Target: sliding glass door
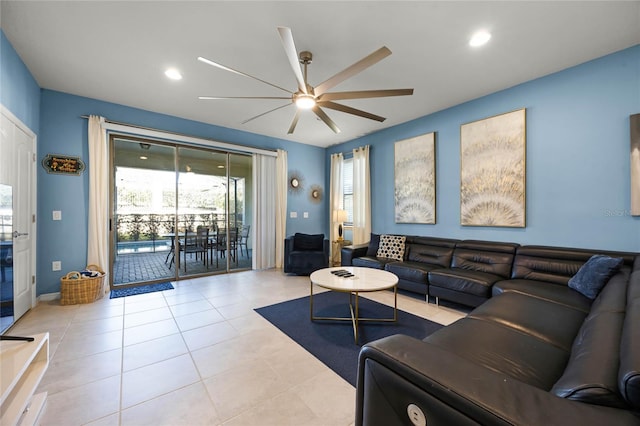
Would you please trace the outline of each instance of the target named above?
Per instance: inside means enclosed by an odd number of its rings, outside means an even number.
[[[251,194],[252,156],[140,139],[112,137],[113,190],[112,203],[112,286],[144,284],[251,268],[251,249],[250,226],[252,211],[247,194]]]

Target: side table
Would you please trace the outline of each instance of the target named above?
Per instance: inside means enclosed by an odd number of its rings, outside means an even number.
[[[331,266],[341,266],[341,251],[342,247],[353,244],[351,240],[336,240],[332,242],[332,249],[333,247],[332,253]]]

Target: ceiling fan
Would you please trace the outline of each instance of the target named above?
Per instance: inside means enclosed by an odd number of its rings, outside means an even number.
[[[308,51],[302,51],[298,56],[290,28],[284,27],[277,27],[286,54],[298,84],[298,90],[294,92],[245,73],[223,65],[202,57],[197,58],[200,62],[256,80],[288,93],[287,97],[238,97],[200,96],[199,99],[208,100],[231,99],[280,99],[290,101],[285,104],[243,121],[243,124],[295,103],[297,109],[292,122],[288,130],[288,134],[293,134],[299,119],[301,110],[311,110],[329,127],[336,133],[340,132],[339,128],[321,108],[327,108],[382,122],[387,118],[334,102],[338,100],[358,99],[384,97],[413,95],[413,89],[366,90],[358,91],[328,92],[335,86],[378,62],[392,53],[386,46],[381,48],[314,87],[307,83],[307,67],[312,61],[312,53]]]

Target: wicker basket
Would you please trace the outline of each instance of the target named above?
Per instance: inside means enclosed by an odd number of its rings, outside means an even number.
[[[85,269],[100,272],[100,275],[96,277],[83,276],[80,272],[74,271],[70,272],[65,276],[61,278],[61,294],[60,305],[66,305],[92,303],[103,296],[103,282],[105,275],[104,271],[100,269],[97,265],[88,265]]]

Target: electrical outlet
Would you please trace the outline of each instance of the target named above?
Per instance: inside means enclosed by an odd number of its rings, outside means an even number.
[[[60,221],[61,219],[61,211],[57,210],[53,210],[55,211],[52,211],[52,219],[55,221]]]
[[[62,269],[61,265],[61,261],[53,261],[52,264],[52,271],[60,271]]]
[[[309,212],[304,212],[303,214],[303,218],[305,218],[305,219],[309,218]]]
[[[290,214],[290,218],[297,218],[297,212],[293,211],[291,211]]]

